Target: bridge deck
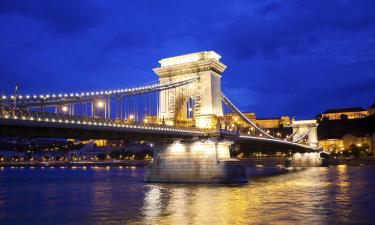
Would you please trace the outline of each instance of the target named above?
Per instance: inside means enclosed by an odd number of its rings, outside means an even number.
[[[0,118],[0,135],[5,136],[24,136],[43,137],[66,138],[85,138],[112,139],[131,138],[135,140],[151,140],[174,139],[191,139],[197,137],[202,137],[206,136],[206,132],[195,130],[191,130],[176,128],[158,126],[123,125],[117,124],[93,123],[89,123],[77,121],[39,120],[7,119]]]

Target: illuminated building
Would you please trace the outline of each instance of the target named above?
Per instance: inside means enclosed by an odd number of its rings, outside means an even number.
[[[368,111],[360,107],[351,107],[353,108],[348,108],[330,109],[326,110],[322,115],[322,118],[325,118],[331,120],[338,120],[343,118],[343,114],[344,115],[349,119],[354,119],[363,118],[367,116],[368,116]]]
[[[272,118],[256,118],[256,117],[255,113],[251,112],[247,112],[245,113],[244,113],[247,117],[248,118],[258,126],[264,129],[273,129],[283,127],[287,127],[291,125],[291,122],[289,117],[288,116],[284,116]],[[242,120],[241,120],[239,116],[234,113],[226,113],[224,116],[224,122],[230,124],[234,124],[239,125],[242,127],[248,127],[249,125]]]
[[[282,127],[290,126],[291,124],[290,118],[287,116],[280,116],[282,117],[266,118],[257,118],[255,122],[259,127],[267,129]]]
[[[371,137],[370,135],[359,133],[349,133],[343,136],[343,141],[344,147],[345,149],[349,149],[351,145],[355,145],[359,147],[366,145],[370,146],[369,147],[369,149],[373,149]]]
[[[237,124],[243,127],[248,127],[248,124],[243,121],[237,114],[233,113],[228,113],[224,114],[224,124]],[[255,122],[256,118],[255,114],[252,112],[247,112],[243,114],[252,121]]]
[[[157,118],[157,116],[155,116],[147,115],[146,117],[145,115],[143,122],[149,124],[156,124],[158,123]]]
[[[343,140],[341,139],[320,139],[319,142],[318,147],[322,149],[329,152],[336,151],[342,151],[346,148],[344,148]]]
[[[375,155],[374,141],[375,137],[375,133],[371,135],[370,134],[356,133],[346,133],[342,138],[332,139],[323,139],[319,140],[319,147],[326,151],[330,152],[335,151],[341,151],[349,149],[354,145],[355,146],[360,147],[364,146],[368,146],[368,150],[374,152]]]

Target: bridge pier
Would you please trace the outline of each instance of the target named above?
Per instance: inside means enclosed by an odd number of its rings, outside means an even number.
[[[328,166],[328,159],[326,158],[322,158],[320,152],[306,152],[304,153],[293,153],[291,158],[288,159],[286,163],[287,166],[296,167],[313,167]]]
[[[191,143],[180,143],[178,142],[164,146],[161,150],[155,152],[153,161],[146,169],[145,181],[150,182],[190,183],[242,183],[247,182],[245,167],[243,165],[239,165],[237,160],[230,158],[229,149],[231,143],[229,142],[213,140],[209,140],[205,141],[198,141]]]

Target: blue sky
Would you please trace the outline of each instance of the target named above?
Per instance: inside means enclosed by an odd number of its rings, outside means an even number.
[[[158,79],[151,69],[158,66],[158,60],[162,58],[204,50],[213,50],[222,55],[221,61],[229,67],[222,76],[222,90],[244,111],[253,111],[260,117],[286,115],[295,116],[299,119],[311,118],[328,108],[358,106],[367,108],[375,99],[375,1],[328,1],[324,0],[276,1],[265,0],[259,1],[136,1],[104,0],[90,1],[68,0],[46,0],[36,1],[2,0],[0,4],[0,94],[10,94],[15,84],[19,84],[21,93],[30,94],[128,87],[154,81]]]

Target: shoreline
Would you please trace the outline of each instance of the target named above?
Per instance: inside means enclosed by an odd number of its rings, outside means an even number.
[[[56,166],[72,167],[77,166],[96,166],[100,167],[111,166],[132,166],[143,167],[147,165],[152,161],[148,160],[118,160],[108,161],[102,160],[104,161],[44,161],[34,161],[12,162],[0,162],[0,167],[19,166],[31,166],[35,167]],[[261,159],[240,159],[241,164],[248,166],[276,166],[285,165],[286,158],[263,158]],[[358,159],[330,159],[329,166],[347,165],[350,166],[368,166],[375,165],[375,158],[362,158]]]
[[[23,162],[0,162],[0,166],[7,167],[11,166],[18,167],[47,167],[51,166],[62,167],[71,167],[96,166],[100,167],[113,166],[145,166],[151,161],[143,160],[117,160],[115,161],[51,161],[45,162],[39,161],[35,161],[29,162],[31,161]]]

